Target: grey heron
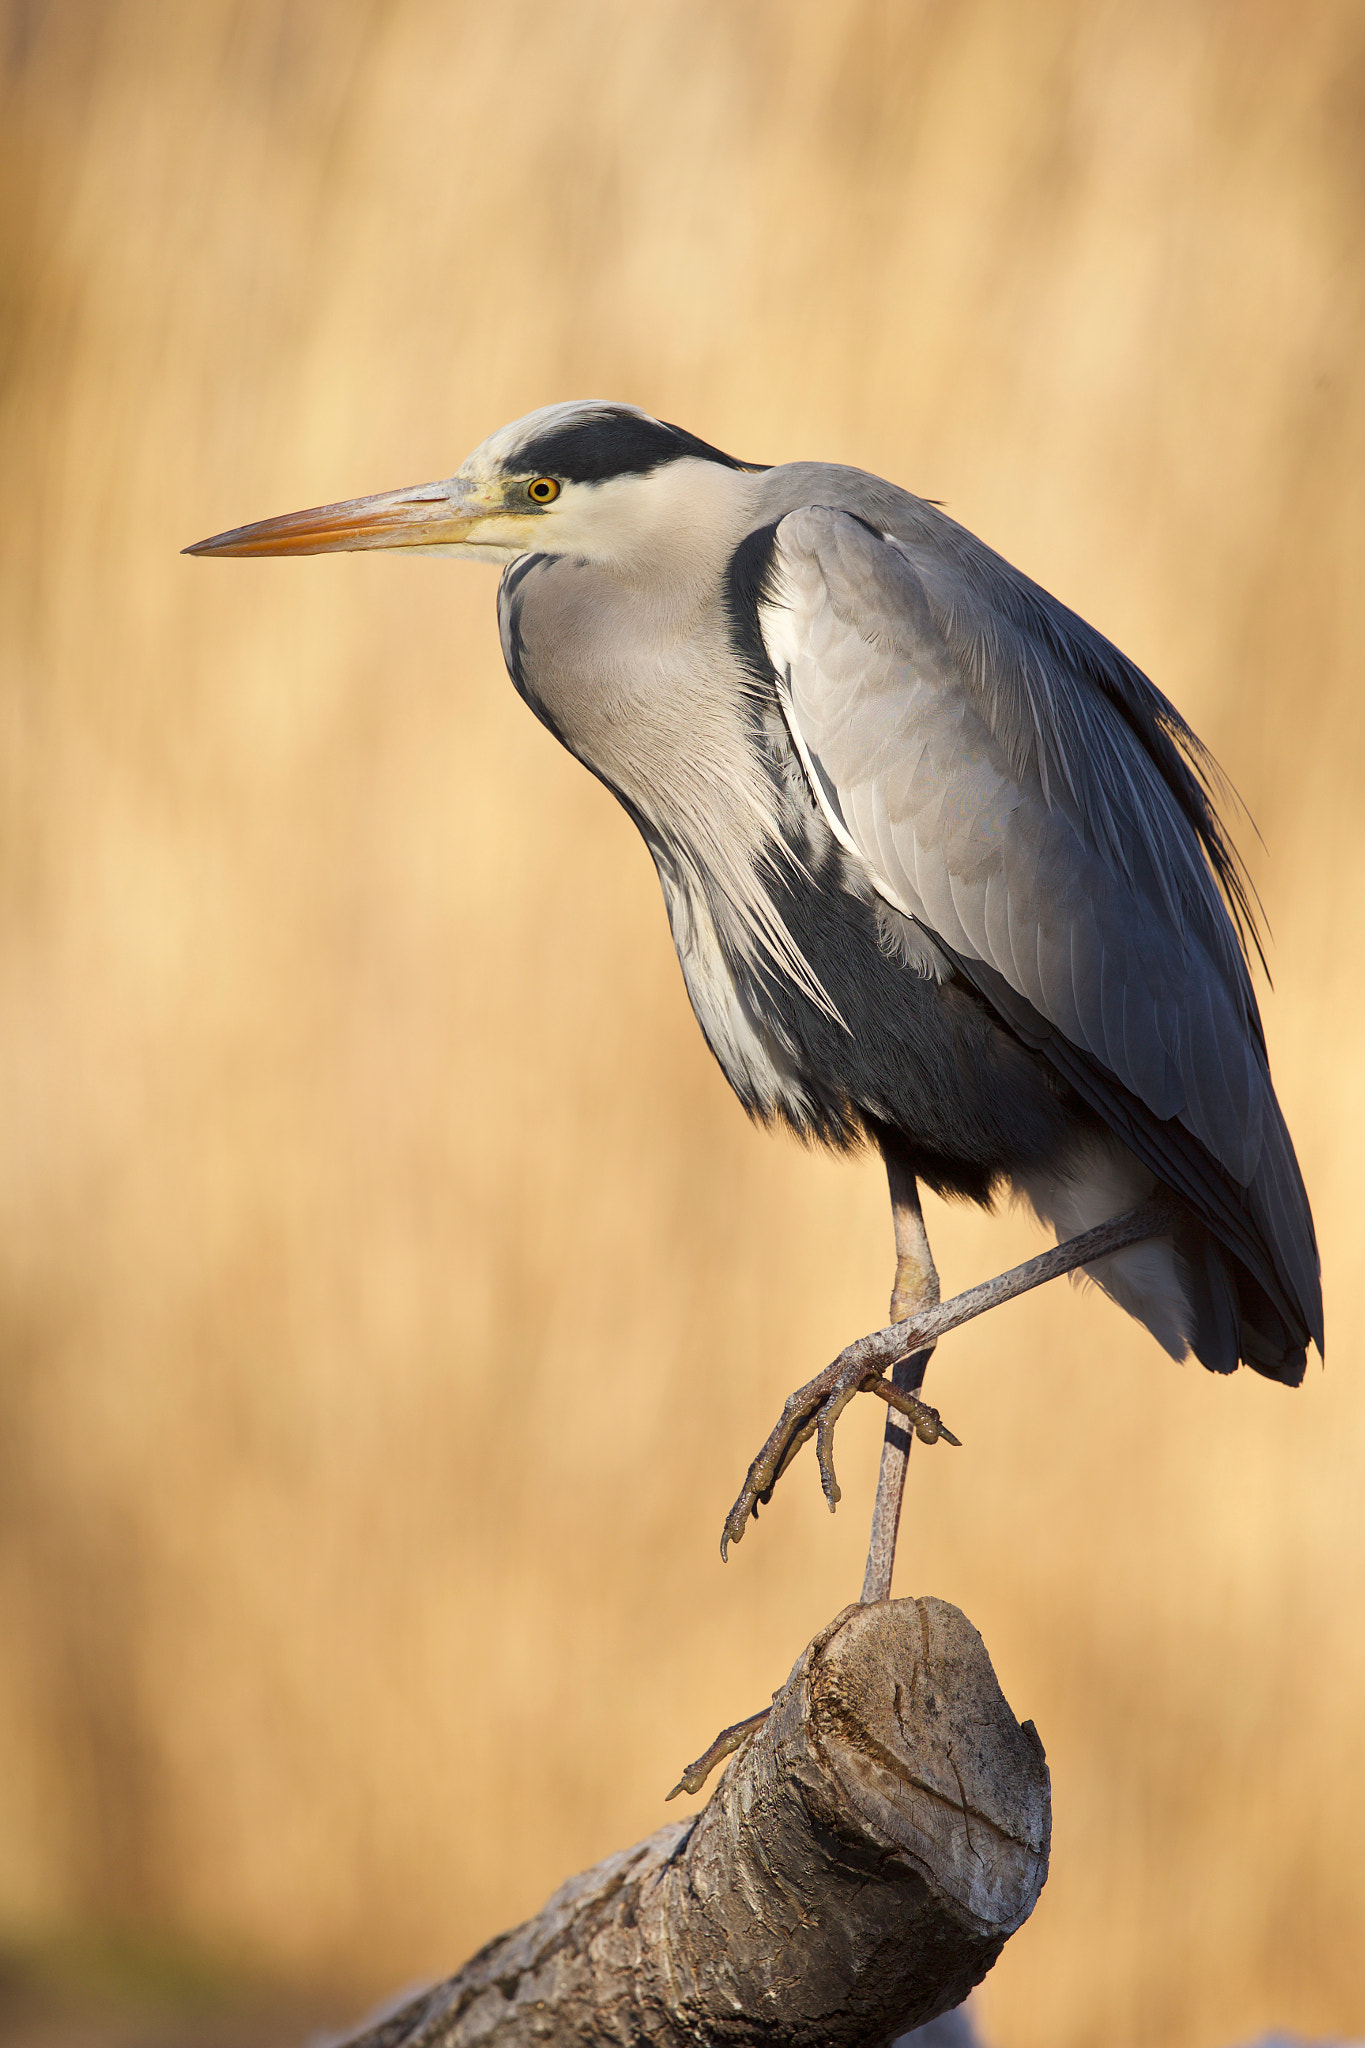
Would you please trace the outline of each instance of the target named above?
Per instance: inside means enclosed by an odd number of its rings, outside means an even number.
[[[1137,1210],[1146,1226],[1087,1270],[1174,1357],[1296,1385],[1323,1333],[1319,1265],[1310,1205],[1274,1090],[1247,958],[1256,930],[1247,879],[1216,809],[1217,770],[1178,711],[1119,649],[930,503],[860,470],[824,463],[748,464],[627,404],[551,405],[491,435],[448,480],[262,521],[200,542],[189,554],[260,556],[403,547],[498,564],[501,643],[512,682],[535,715],[625,806],[654,858],[689,999],[714,1056],[749,1114],[837,1148],[874,1143],[889,1171],[897,1255],[892,1321],[922,1314],[939,1296],[917,1185],[984,1204],[1009,1188],[1066,1242]],[[806,1403],[740,1504],[755,1509],[817,1413]],[[938,1427],[911,1391],[899,1405],[927,1435]],[[832,1411],[863,1381],[845,1370]]]

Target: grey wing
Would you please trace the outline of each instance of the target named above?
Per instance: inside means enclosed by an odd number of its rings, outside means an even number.
[[[811,504],[780,521],[760,625],[794,739],[827,820],[885,899],[934,934],[1013,1024],[1059,1034],[1088,1066],[1115,1078],[1157,1124],[1182,1126],[1240,1189],[1251,1187],[1263,1162],[1277,1183],[1287,1170],[1294,1187],[1264,1191],[1280,1206],[1303,1210],[1275,1261],[1305,1307],[1316,1284],[1311,1221],[1269,1079],[1260,1024],[1244,958],[1194,829],[1132,722],[1069,661],[1063,632],[1046,648],[1018,626],[1020,591],[1050,603],[984,551],[936,543],[881,534],[850,513]],[[1001,578],[1001,603],[991,602],[990,575]],[[1057,606],[1057,621],[1081,627]]]

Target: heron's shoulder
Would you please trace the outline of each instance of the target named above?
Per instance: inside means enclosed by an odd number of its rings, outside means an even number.
[[[863,520],[881,533],[927,542],[957,534],[969,539],[935,504],[872,474],[850,466],[815,462],[799,462],[776,466],[763,473],[754,499],[752,530],[773,527],[789,515],[808,507],[822,507]]]

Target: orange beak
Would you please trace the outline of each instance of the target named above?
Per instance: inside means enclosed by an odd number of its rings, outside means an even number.
[[[182,550],[189,556],[294,556],[358,550],[400,548],[446,548],[469,542],[477,528],[499,517],[500,506],[478,502],[468,485],[454,479],[319,507],[260,521],[213,536]]]

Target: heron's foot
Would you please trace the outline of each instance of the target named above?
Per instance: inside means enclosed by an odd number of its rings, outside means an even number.
[[[731,1543],[742,1539],[748,1519],[770,1500],[776,1484],[801,1446],[815,1434],[823,1492],[833,1513],[841,1496],[832,1461],[833,1432],[845,1407],[860,1391],[876,1394],[909,1420],[916,1436],[928,1445],[942,1439],[956,1446],[960,1441],[944,1426],[937,1410],[882,1376],[886,1367],[914,1345],[914,1320],[856,1341],[822,1372],[788,1398],[778,1422],[757,1458],[751,1463],[744,1486],[726,1520],[720,1547],[723,1560]]]
[[[683,1793],[694,1794],[699,1791],[714,1768],[725,1758],[738,1749],[749,1735],[762,1727],[772,1709],[765,1709],[721,1730],[705,1751],[683,1771],[678,1782],[666,1796],[668,1801]]]

